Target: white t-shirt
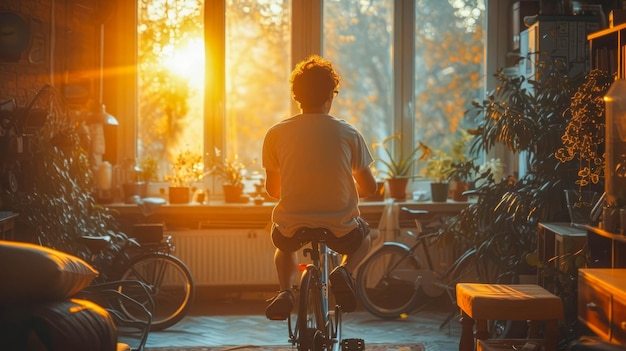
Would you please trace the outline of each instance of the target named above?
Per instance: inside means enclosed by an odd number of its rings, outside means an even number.
[[[290,238],[297,229],[304,226],[327,228],[339,237],[348,233],[358,225],[354,219],[360,215],[358,207],[359,198],[352,173],[370,166],[373,160],[362,135],[357,129],[345,121],[326,114],[300,114],[277,123],[269,129],[264,139],[262,164],[265,169],[279,172],[281,181],[281,198],[273,210],[272,219],[282,234]]]

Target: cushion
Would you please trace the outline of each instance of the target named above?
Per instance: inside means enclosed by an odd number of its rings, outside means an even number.
[[[60,251],[49,248],[27,243],[4,241],[0,240],[0,304],[8,305],[16,303],[35,302],[64,299],[73,295],[90,284],[97,275],[97,271],[82,259]]]
[[[37,304],[28,304],[9,306],[0,310],[0,350],[40,350],[59,351],[78,350],[101,351],[116,351],[118,334],[112,316],[103,308],[89,301],[77,299],[67,299],[65,300],[44,302]]]
[[[457,306],[475,320],[551,320],[563,318],[563,304],[561,298],[549,292],[536,284],[519,284],[513,285],[466,283],[458,283],[456,287],[456,298]]]

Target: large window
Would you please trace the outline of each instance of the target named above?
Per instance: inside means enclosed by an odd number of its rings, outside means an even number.
[[[419,1],[420,5],[415,7],[415,47],[414,51],[415,99],[414,138],[450,153],[456,135],[470,127],[472,122],[464,118],[465,111],[470,107],[469,103],[475,99],[480,100],[483,94],[484,79],[485,25],[485,5],[483,0],[458,0],[432,1]]]
[[[290,93],[289,89],[291,30],[290,0],[248,0],[246,1],[227,1],[225,39],[226,49],[225,142],[226,157],[238,157],[252,172],[259,171],[262,143],[265,132],[271,125],[290,115]]]
[[[342,78],[339,95],[333,102],[331,114],[348,121],[356,126],[363,134],[366,140],[372,144],[392,134],[393,110],[392,46],[393,42],[393,1],[352,1],[328,0],[324,2],[323,23],[323,55],[334,63]]]
[[[409,143],[420,141],[439,147],[446,144],[457,131],[468,126],[462,115],[472,99],[479,98],[483,90],[483,55],[485,43],[485,0],[381,0],[373,1],[351,0],[227,0],[223,1],[139,0],[139,80],[138,159],[153,158],[159,160],[164,174],[172,157],[185,148],[202,154],[214,146],[222,149],[227,157],[237,157],[254,171],[260,170],[258,163],[265,131],[274,123],[296,112],[290,96],[288,78],[295,61],[311,53],[319,53],[332,61],[342,77],[340,92],[330,113],[357,125],[371,145],[394,133],[402,133]]]
[[[141,162],[151,159],[157,162],[160,171],[157,176],[162,179],[167,173],[170,162],[182,149],[202,154],[203,143],[204,115],[203,102],[205,81],[203,72],[205,64],[204,54],[203,15],[201,1],[171,0],[138,0],[138,94],[137,147],[138,157]]]

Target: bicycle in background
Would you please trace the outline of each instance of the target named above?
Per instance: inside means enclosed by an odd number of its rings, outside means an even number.
[[[386,242],[367,257],[359,267],[357,275],[357,290],[361,301],[366,310],[373,315],[383,319],[391,319],[404,318],[409,314],[417,311],[420,306],[427,306],[426,302],[447,294],[453,306],[456,306],[455,288],[457,282],[485,282],[492,269],[481,260],[477,260],[476,249],[472,247],[461,253],[450,266],[443,272],[436,271],[430,249],[435,243],[439,234],[436,230],[424,233],[420,220],[429,212],[422,210],[413,210],[403,206],[402,211],[415,221],[416,231],[407,231],[407,234],[415,238],[415,243],[411,246],[396,242]],[[455,310],[440,324],[440,329],[444,328],[459,312]]]
[[[189,268],[179,259],[173,255],[175,248],[171,235],[164,235],[162,225],[148,224],[137,224],[131,237],[121,233],[98,237],[82,236],[81,241],[92,254],[87,260],[101,273],[94,283],[99,284],[114,282],[138,282],[142,284],[118,284],[115,289],[120,293],[136,301],[151,313],[150,331],[158,331],[166,329],[178,323],[186,314],[191,306],[195,292],[195,284]],[[146,322],[145,312],[135,304],[120,301],[118,312],[130,321]]]

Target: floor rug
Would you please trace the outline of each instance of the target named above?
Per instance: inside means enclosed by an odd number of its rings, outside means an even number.
[[[240,346],[207,347],[178,347],[156,348],[146,348],[146,351],[293,351],[297,348],[289,346],[265,346],[244,345]],[[425,351],[423,344],[365,344],[365,351]]]

